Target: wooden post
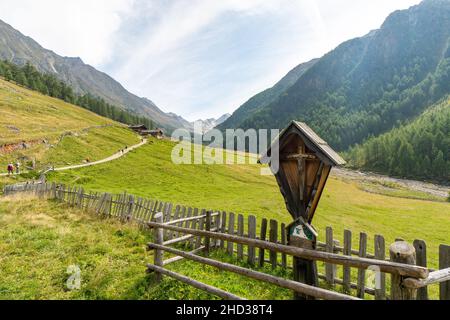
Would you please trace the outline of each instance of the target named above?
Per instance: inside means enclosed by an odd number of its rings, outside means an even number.
[[[326,281],[328,285],[333,286],[334,286],[335,282],[334,265],[332,264],[326,263],[325,266]],[[326,230],[326,252],[333,253],[335,253],[334,252],[333,231],[331,227],[327,227]]]
[[[218,215],[215,217],[214,224],[214,228],[215,228],[217,233],[220,233],[221,219],[221,215],[220,211],[216,210],[215,213]],[[219,239],[215,239],[213,246],[214,248],[218,248],[220,245],[220,241]]]
[[[206,213],[205,226],[205,230],[207,231],[211,231],[211,222],[212,224],[211,217],[211,211],[207,211]],[[210,238],[206,236],[205,238],[205,242],[204,247],[205,245],[205,250],[206,254],[209,254],[210,250],[210,246],[211,240]],[[214,239],[213,240],[214,242]]]
[[[412,243],[416,251],[416,256],[417,264],[418,266],[427,267],[427,254],[426,245],[425,241],[421,240],[416,240]],[[417,300],[428,300],[428,287],[423,287],[418,289],[417,296]]]
[[[212,238],[217,238],[238,243],[252,247],[260,247],[270,251],[274,250],[280,253],[285,253],[291,256],[297,257],[310,260],[325,262],[341,265],[347,265],[353,268],[362,268],[366,269],[370,267],[378,267],[382,272],[393,273],[417,279],[426,279],[430,273],[428,269],[418,266],[395,263],[388,261],[380,261],[372,259],[355,257],[351,258],[334,253],[328,253],[315,250],[300,248],[293,246],[287,246],[259,240],[251,236],[249,238],[245,237],[240,237],[235,235],[221,234],[211,232],[181,228],[171,225],[163,225],[153,222],[146,224],[150,227],[160,227],[168,230],[175,231],[198,236],[209,236]]]
[[[233,213],[229,213],[228,231],[227,233],[231,235],[235,235],[234,234],[235,218],[235,214]],[[227,253],[231,256],[233,256],[234,250],[234,243],[230,241],[228,241],[227,246]]]
[[[294,281],[300,282],[305,284],[316,287],[318,286],[318,277],[317,266],[316,261],[297,257],[293,257],[293,277]],[[316,250],[317,240],[315,236],[312,241],[303,241],[300,243],[293,243],[289,234],[289,239],[288,241],[289,245],[301,248],[301,249]],[[294,291],[294,300],[312,300],[316,299],[312,296],[308,296]]]
[[[268,221],[264,218],[261,223],[260,238],[260,240],[264,241],[266,240],[267,226]],[[263,267],[264,266],[265,256],[265,252],[263,248],[260,248],[259,251],[259,260],[258,258],[259,267]]]
[[[404,241],[396,242],[390,246],[390,259],[394,262],[412,265],[416,265],[416,255],[415,248],[410,244]],[[403,281],[405,277],[399,275],[393,274],[391,276],[391,300],[415,300],[417,295],[417,289],[407,288],[403,286]]]
[[[439,250],[439,268],[441,269],[445,269],[450,267],[450,246],[446,245],[440,245]],[[447,282],[441,282],[440,285],[440,300],[450,300],[450,281],[445,281]]]
[[[278,222],[275,220],[270,220],[270,242],[274,243],[278,243]],[[270,260],[272,267],[272,269],[275,269],[277,266],[278,261],[278,256],[276,251],[270,251]]]
[[[78,202],[77,207],[81,209],[83,206],[84,193],[84,189],[82,188],[80,188],[78,196]]]
[[[222,233],[226,233],[226,226],[227,218],[227,214],[226,212],[222,212],[221,217],[221,221],[220,232]],[[225,242],[224,240],[220,240],[220,248],[223,249],[225,248]]]
[[[346,256],[351,256],[352,254],[352,235],[351,231],[345,229],[344,234],[344,241],[343,254]],[[343,266],[343,288],[345,293],[349,294],[351,291],[351,268],[347,266]]]
[[[283,222],[281,225],[281,243],[282,245],[286,245],[287,243],[286,226]],[[287,255],[284,253],[282,253],[282,267],[285,271],[287,268]]]
[[[386,257],[385,256],[385,242],[384,237],[380,235],[376,235],[375,238],[374,242],[375,248],[375,259],[384,261]],[[380,283],[379,284],[379,288],[375,288],[375,300],[385,300],[386,298],[386,277],[385,273],[380,273],[379,275],[379,279]]]
[[[358,270],[357,289],[357,295],[360,299],[364,299],[365,293],[365,286],[366,280],[365,278],[366,274],[366,270],[364,269],[360,269]],[[364,258],[366,257],[367,253],[367,234],[365,233],[360,233],[360,238],[359,257]]]
[[[251,214],[248,218],[248,236],[251,240],[256,238],[256,217],[252,215]],[[255,265],[256,256],[255,251],[255,247],[250,245],[248,247],[248,262],[251,266]]]
[[[197,237],[192,237],[194,238],[191,238],[188,244],[189,247],[193,249],[196,247]],[[199,220],[195,220],[191,221],[190,229],[194,230],[197,229],[197,225],[199,224]],[[193,217],[199,216],[198,215],[198,211],[193,210]]]
[[[244,218],[242,214],[239,214],[238,217],[238,230],[237,235],[243,237],[244,235]],[[243,245],[241,244],[237,244],[237,259],[240,261],[242,261],[244,256],[243,247]]]
[[[188,209],[187,207],[187,213],[186,218],[191,218],[193,214],[193,210],[190,206]],[[192,221],[186,221],[184,227],[188,229],[192,228],[194,222]],[[184,245],[186,247],[190,247],[191,244],[191,240],[187,240]]]
[[[197,237],[196,242],[194,249],[198,249],[198,248],[202,247],[202,237],[201,235]],[[198,230],[204,230],[205,219],[204,218],[200,218],[198,221]],[[202,211],[201,216],[204,216],[204,212],[203,213]]]
[[[161,228],[154,228],[154,242],[159,245],[163,245],[164,239],[163,240],[164,234],[164,230]],[[155,249],[154,254],[154,265],[155,265],[159,267],[163,267],[163,259],[164,251],[157,249]],[[164,222],[163,219],[163,213],[157,213],[154,217],[155,222],[158,223],[162,224]],[[162,278],[162,274],[157,272],[156,273],[156,282],[161,282]]]

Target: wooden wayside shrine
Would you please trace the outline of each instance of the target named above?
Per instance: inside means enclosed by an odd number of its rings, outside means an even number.
[[[293,218],[293,222],[287,227],[288,241],[289,245],[315,250],[317,242],[317,232],[311,224],[323,191],[332,167],[342,165],[346,163],[338,154],[305,123],[292,121],[290,125],[280,133],[266,153],[261,157],[260,162],[264,164],[270,164],[275,158],[272,154],[273,150],[279,150],[279,168],[277,172],[273,172],[285,201],[287,209]],[[318,286],[317,268],[314,261],[294,258],[294,280],[310,285]],[[297,295],[296,299],[309,299],[309,297]]]

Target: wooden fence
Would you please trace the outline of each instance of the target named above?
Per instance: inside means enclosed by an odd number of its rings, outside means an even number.
[[[345,229],[342,244],[334,238],[333,228],[327,227],[325,242],[319,242],[317,250],[313,251],[287,246],[286,225],[277,221],[264,219],[259,220],[253,215],[247,216],[215,210],[193,208],[156,200],[146,199],[126,194],[113,195],[108,193],[86,192],[81,187],[73,187],[62,184],[37,182],[13,185],[4,187],[4,195],[10,195],[23,192],[33,194],[40,198],[51,199],[67,203],[72,206],[91,211],[103,217],[115,217],[123,221],[134,221],[143,226],[155,227],[155,244],[148,244],[155,252],[155,264],[148,266],[151,270],[174,277],[181,281],[186,280],[184,276],[174,274],[168,270],[162,270],[164,266],[185,258],[205,263],[197,254],[215,249],[223,250],[240,261],[245,261],[255,269],[268,265],[272,268],[291,269],[293,256],[299,256],[324,263],[323,267],[319,265],[319,279],[322,287],[334,290],[338,285],[345,295],[328,290],[318,293],[314,289],[292,281],[279,278],[259,274],[257,279],[264,278],[266,282],[283,283],[285,287],[298,292],[314,293],[318,298],[347,298],[351,296],[362,299],[372,297],[378,300],[401,298],[403,291],[413,289],[415,298],[425,300],[429,298],[427,286],[439,282],[440,300],[450,300],[450,268],[450,246],[441,244],[439,254],[439,271],[427,269],[427,252],[426,243],[422,240],[414,240],[415,256],[415,266],[393,263],[396,259],[388,249],[383,236],[378,235],[374,237],[373,253],[368,252],[367,234],[360,233],[356,246],[351,231]],[[216,288],[206,288],[211,292],[221,297],[238,298]],[[190,279],[189,284],[206,290],[205,285]],[[399,281],[400,293],[389,289],[395,281]],[[176,256],[162,262],[163,252],[169,252]],[[392,274],[390,286],[387,282],[386,274]],[[209,265],[216,263],[204,258]],[[248,275],[248,271],[238,270],[243,274]],[[376,282],[376,286],[370,286],[369,282]],[[227,271],[234,268],[226,265]],[[156,218],[161,219],[156,225]],[[185,252],[178,249],[184,249],[190,252]],[[375,271],[382,270],[376,273],[367,270]],[[375,276],[375,281],[369,281]]]

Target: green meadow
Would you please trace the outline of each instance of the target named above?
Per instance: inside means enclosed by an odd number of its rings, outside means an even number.
[[[132,224],[124,224],[111,219],[102,219],[59,203],[20,197],[18,198],[0,198],[0,299],[210,299],[214,297],[166,277],[160,285],[154,283],[153,276],[145,274],[145,264],[152,261],[152,253],[145,250],[146,243],[151,241],[152,235]],[[171,141],[150,139],[147,144],[112,162],[80,169],[50,173],[47,177],[49,181],[81,186],[92,191],[133,194],[137,196],[193,207],[253,215],[286,223],[291,221],[274,177],[260,175],[264,166],[256,164],[222,165],[177,165],[172,162],[171,155],[175,144]],[[123,126],[82,109],[0,80],[0,144],[47,140],[47,144],[38,143],[25,150],[0,154],[0,166],[21,157],[36,158],[39,168],[50,165],[63,166],[98,160],[110,156],[125,146],[138,143],[140,138]],[[395,186],[353,181],[331,176],[326,187],[313,222],[323,242],[326,226],[333,227],[335,238],[342,242],[344,229],[352,230],[354,247],[358,245],[360,232],[368,233],[368,251],[373,253],[373,239],[376,234],[384,235],[387,246],[398,238],[411,242],[417,238],[427,241],[428,261],[430,268],[438,268],[438,245],[450,243],[450,203],[423,193]],[[226,272],[183,260],[168,267],[173,270],[249,299],[291,299],[291,292]],[[82,275],[81,290],[68,290],[65,283],[71,275],[66,272],[69,265],[78,265]],[[0,177],[0,186],[36,178],[36,171],[12,177]],[[215,252],[212,257],[248,267],[245,262],[238,262],[222,252]],[[266,267],[264,271],[285,277],[291,277],[290,272]],[[430,290],[432,297],[437,297],[437,286],[432,286]],[[319,264],[320,272],[324,265]]]
[[[291,221],[276,182],[273,176],[261,176],[261,165],[174,165],[171,160],[171,153],[175,143],[168,141],[158,141],[154,140],[145,146],[128,154],[117,161],[93,167],[63,172],[53,173],[49,176],[49,180],[84,186],[88,190],[121,193],[125,192],[139,196],[194,207],[255,215],[259,218],[275,219],[287,223]],[[344,228],[353,231],[355,244],[360,232],[367,232],[369,239],[369,252],[373,247],[373,237],[378,234],[385,236],[387,244],[393,243],[397,237],[411,242],[416,239],[427,240],[429,260],[430,267],[437,267],[438,245],[450,243],[450,203],[415,199],[366,192],[357,183],[330,177],[313,222],[319,232],[323,241],[327,225],[333,227],[335,236],[342,244]]]
[[[62,166],[81,163],[86,160],[93,161],[99,160],[111,155],[127,145],[132,145],[139,142],[139,138],[125,126],[106,118],[97,115],[89,111],[54,98],[52,98],[0,79],[0,146],[6,145],[26,143],[27,149],[10,150],[6,148],[0,152],[0,173],[5,172],[7,164],[19,160],[24,168],[35,158],[37,168],[41,169],[51,165]]]

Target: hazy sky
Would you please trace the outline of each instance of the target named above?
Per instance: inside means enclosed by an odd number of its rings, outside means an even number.
[[[111,75],[133,93],[150,98],[164,111],[177,113],[189,120],[219,116],[227,112],[232,112],[253,95],[273,85],[290,70],[298,64],[323,55],[345,40],[364,35],[373,29],[379,28],[390,12],[417,4],[419,0],[194,0],[0,0],[0,18],[25,34],[33,38],[45,47],[65,56],[79,56],[87,63]]]

